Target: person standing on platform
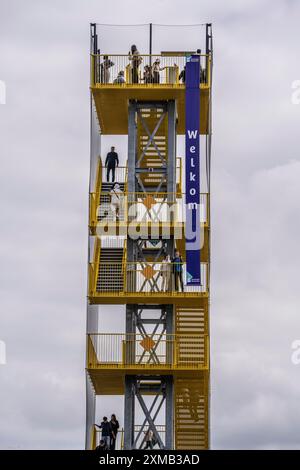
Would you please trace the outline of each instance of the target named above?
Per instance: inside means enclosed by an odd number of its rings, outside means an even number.
[[[115,168],[119,166],[119,162],[118,155],[115,151],[115,147],[113,146],[112,145],[111,150],[107,155],[105,162],[105,166],[107,170],[106,176],[107,182],[109,182],[110,176],[110,172],[112,172],[112,182],[116,181],[115,180]]]
[[[145,450],[149,448],[152,450],[153,448],[153,431],[149,428],[147,432],[145,434],[145,439],[146,443]]]
[[[111,430],[110,449],[111,450],[115,450],[116,440],[119,427],[119,423],[117,419],[115,414],[113,414],[112,413],[110,422]]]
[[[164,67],[160,67],[160,60],[158,57],[153,64],[152,67],[152,69],[153,83],[158,84],[160,83],[160,71],[164,70],[166,68]]]
[[[181,291],[184,292],[183,278],[182,274],[183,270],[183,263],[182,258],[179,251],[177,250],[176,249],[175,255],[172,261],[173,265],[173,269],[175,284],[175,290],[179,292],[179,281],[180,283]]]
[[[143,60],[138,51],[136,45],[132,45],[128,55],[130,62],[131,60],[131,65],[132,83],[135,84],[139,83],[139,67]]]
[[[101,437],[108,449],[110,446],[111,427],[110,422],[109,423],[106,416],[104,416],[100,426],[96,424],[96,425],[100,430],[101,428],[102,433]]]
[[[161,289],[163,293],[164,292],[170,291],[171,285],[170,287],[171,281],[171,260],[170,255],[166,255],[163,260],[161,264],[162,285]]]
[[[110,68],[114,66],[114,64],[108,57],[108,55],[104,55],[103,57],[103,61],[100,65],[100,79],[102,84],[108,84],[110,80]]]

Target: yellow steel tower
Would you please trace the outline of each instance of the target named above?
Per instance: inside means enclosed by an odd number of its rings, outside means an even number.
[[[146,431],[152,430],[157,449],[209,449],[209,291],[210,269],[210,185],[212,33],[210,24],[205,25],[205,43],[200,51],[180,51],[163,52],[153,55],[150,44],[150,54],[144,55],[139,52],[123,55],[112,55],[108,49],[100,53],[96,25],[91,24],[91,165],[89,229],[89,266],[87,320],[87,411],[86,448],[94,448],[99,438],[95,428],[95,395],[124,395],[124,432],[120,433],[118,447],[129,449],[144,448]],[[201,247],[201,286],[186,286],[185,217],[186,213],[183,180],[184,165],[177,155],[177,136],[185,134],[185,64],[191,54],[198,54],[200,58],[200,142],[205,171],[206,185],[200,196]],[[117,168],[115,178],[119,187],[108,181],[100,150],[100,135],[128,135],[127,164]],[[116,334],[102,333],[98,320],[98,308],[100,304],[124,305],[125,331]],[[170,262],[176,249],[182,255],[183,291],[174,273],[174,263]]]

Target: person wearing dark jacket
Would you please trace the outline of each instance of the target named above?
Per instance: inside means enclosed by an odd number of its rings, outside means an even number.
[[[183,264],[182,258],[178,250],[176,250],[175,255],[172,261],[173,265],[173,269],[175,284],[175,290],[179,292],[179,281],[182,293],[184,290],[183,280],[182,273]]]
[[[96,424],[97,427],[102,430],[102,435],[101,437],[108,449],[110,446],[111,427],[110,422],[109,423],[106,416],[104,416],[100,426]]]
[[[110,445],[110,450],[115,450],[116,440],[119,427],[119,423],[117,419],[115,414],[112,414],[111,417],[110,424],[111,428]]]
[[[115,147],[111,147],[111,150],[107,155],[105,162],[105,166],[107,170],[106,179],[107,177],[107,182],[109,182],[110,172],[112,172],[112,182],[116,181],[115,180],[115,168],[119,166],[119,162],[118,155],[115,151]]]

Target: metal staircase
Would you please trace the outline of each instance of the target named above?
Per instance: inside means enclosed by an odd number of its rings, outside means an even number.
[[[114,292],[123,290],[123,273],[122,268],[123,252],[123,248],[101,248],[99,265],[97,279],[97,290],[104,292]]]
[[[208,390],[204,380],[194,379],[185,380],[177,379],[175,386],[175,447],[177,450],[186,449],[207,449],[209,441],[208,420]]]

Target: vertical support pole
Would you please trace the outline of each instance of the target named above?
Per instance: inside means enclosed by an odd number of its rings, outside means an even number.
[[[174,100],[170,100],[168,103],[168,158],[167,179],[167,183],[168,193],[175,192],[176,190],[176,105]]]
[[[166,376],[165,381],[166,390],[165,391],[166,395],[165,414],[165,424],[166,428],[165,445],[166,450],[172,450],[174,445],[173,443],[174,441],[173,437],[174,435],[174,391],[173,376]]]
[[[97,56],[98,40],[97,31],[96,27],[97,27],[96,23],[91,23],[90,26],[90,53],[94,55],[91,58],[92,78],[91,82],[95,83],[97,75],[96,73],[98,64]]]
[[[168,102],[168,155],[167,178],[167,191],[168,195],[167,200],[170,208],[176,201],[176,136],[176,105],[174,99]],[[174,243],[174,236],[167,242],[168,248],[168,252],[172,258],[175,248]],[[171,211],[170,216],[171,220],[169,221],[172,223],[174,219],[174,215]]]
[[[125,358],[126,364],[133,364],[135,361],[135,352],[136,346],[135,342],[136,324],[136,316],[135,314],[137,306],[130,304],[126,304],[126,333],[125,354]]]
[[[136,161],[136,105],[134,101],[130,101],[128,108],[128,180],[127,184],[128,192],[128,198],[129,202],[133,202],[136,188],[136,177],[135,177]],[[124,422],[124,448],[128,450],[132,449],[134,441],[135,407],[134,376],[125,376]],[[126,307],[126,341],[129,337],[133,337],[136,329],[135,312],[136,306],[127,304]],[[127,262],[135,261],[136,243],[127,235]],[[132,278],[128,279],[130,291],[135,289],[135,272],[134,270],[130,272]],[[133,350],[126,353],[126,360],[132,360],[132,351],[134,354],[135,348]]]
[[[150,54],[149,60],[149,64],[151,67],[152,63],[152,23],[150,23],[149,26],[149,56]]]
[[[136,150],[137,152],[136,145],[136,103],[130,100],[128,108],[128,180],[127,184],[128,188],[128,192],[135,192],[135,180],[136,158]]]
[[[209,75],[209,57],[208,57],[211,50],[211,24],[209,23],[207,24],[206,25],[206,46],[205,51],[206,57],[205,57],[206,81],[206,83]]]
[[[167,181],[168,203],[173,205],[176,201],[176,104],[174,100],[168,102],[168,158]],[[166,378],[166,404],[165,409],[166,415],[165,419],[166,429],[166,449],[173,449],[174,423],[174,403],[173,380],[172,376]],[[175,346],[173,339],[174,327],[174,306],[171,304],[166,306],[166,329],[167,337],[173,340],[168,348],[168,361],[173,362],[173,349]],[[175,245],[174,236],[169,239],[167,244],[168,248],[168,253],[172,256],[174,255]],[[170,223],[174,222],[174,214],[172,211]]]
[[[134,434],[135,412],[135,397],[133,384],[134,378],[133,376],[125,376],[125,389],[124,412],[124,450],[131,450],[134,442]]]
[[[174,313],[173,315],[174,308],[173,304],[170,304],[165,306],[166,312],[166,335],[167,340],[166,355],[166,363],[171,364],[173,364],[174,360],[174,350],[175,346],[174,337],[174,323],[173,318],[174,320]]]
[[[101,145],[101,135],[97,120],[92,94],[90,96],[90,166],[89,189],[90,192],[94,190],[96,172]],[[96,400],[95,393],[89,378],[88,373],[86,376],[86,430],[85,434],[86,438],[86,449],[90,449],[92,427],[95,422]],[[90,305],[87,299],[86,312],[87,317],[86,324],[86,334],[98,332],[98,305]],[[92,237],[88,236],[88,264],[91,260],[92,244]],[[95,35],[95,25],[91,25],[91,42],[95,41],[93,38]],[[89,286],[87,284],[87,291]]]
[[[96,54],[97,52],[97,41],[96,24],[94,23],[90,23],[90,27],[91,43],[90,51],[92,54]]]
[[[136,141],[137,141],[136,116],[136,103],[130,100],[128,110],[128,183],[127,181],[128,194],[129,208],[134,201],[136,186],[136,175],[135,177],[137,144]],[[127,261],[135,261],[135,257],[136,245],[135,241],[128,237],[127,238]],[[128,279],[132,289],[136,286],[132,285],[134,279]],[[132,272],[131,274],[133,275],[136,273]]]
[[[92,438],[93,426],[96,420],[96,415],[95,417],[96,409],[96,397],[94,389],[90,379],[87,372],[86,377],[86,423],[85,446],[85,450],[91,450],[91,444]]]

